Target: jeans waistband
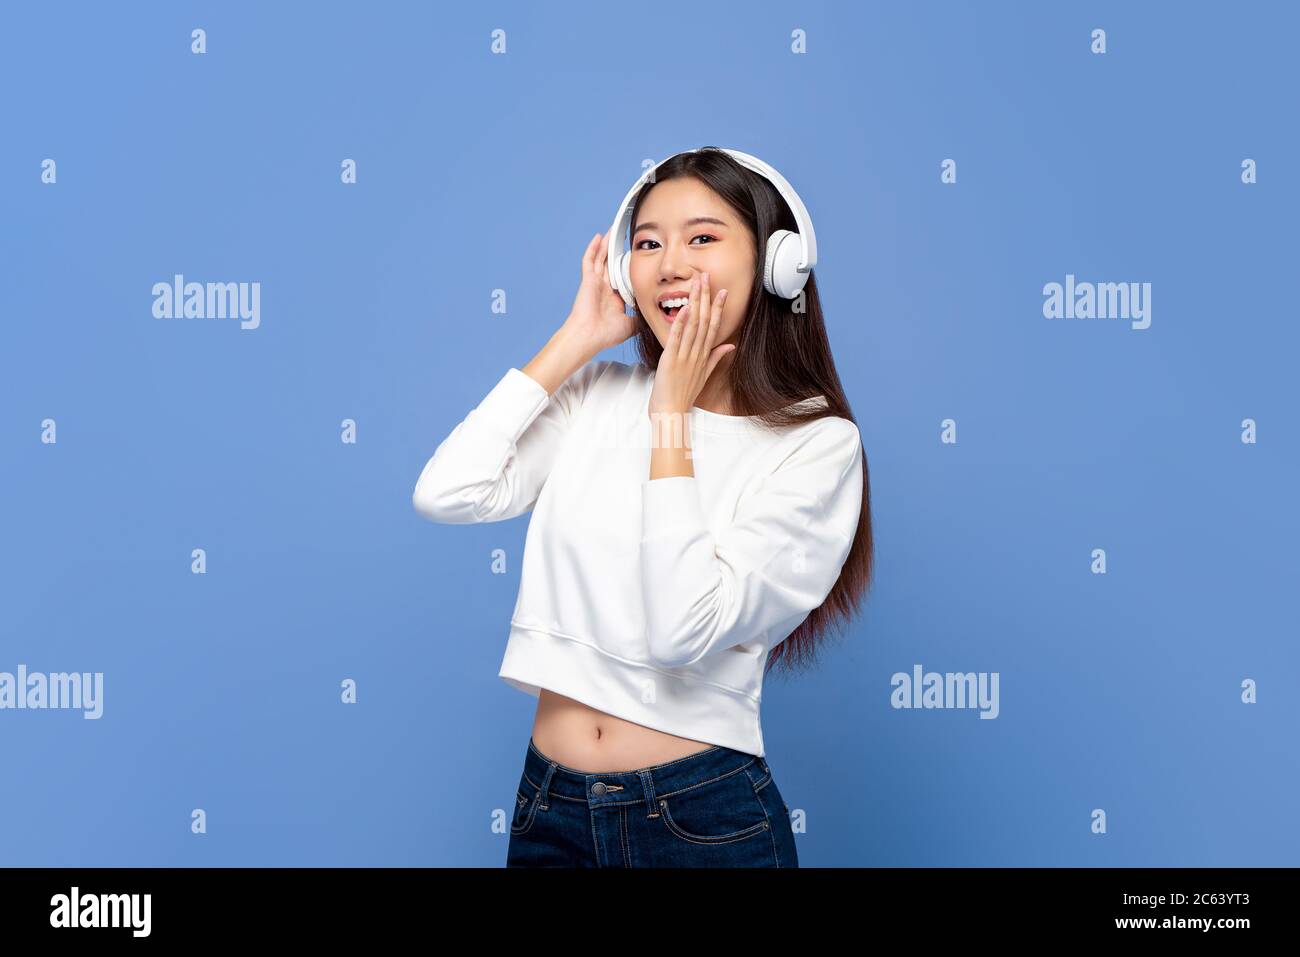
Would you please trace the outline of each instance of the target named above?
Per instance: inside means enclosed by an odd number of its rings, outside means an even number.
[[[562,765],[540,751],[530,736],[526,756],[524,773],[530,784],[540,792],[543,808],[554,798],[584,801],[592,806],[642,803],[653,809],[657,797],[669,797],[678,792],[734,774],[746,774],[755,786],[771,773],[763,758],[722,746],[716,746],[679,759],[630,771],[589,773]]]

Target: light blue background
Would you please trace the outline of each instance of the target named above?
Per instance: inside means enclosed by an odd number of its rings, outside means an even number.
[[[474,527],[435,526],[412,510],[411,489],[437,444],[509,367],[525,365],[564,318],[577,286],[580,254],[648,159],[704,144],[742,148],[776,165],[802,194],[819,231],[818,276],[832,344],[869,456],[879,572],[863,619],[814,675],[768,681],[762,714],[771,764],[789,804],[806,812],[800,862],[817,865],[1294,865],[1300,862],[1297,818],[1297,408],[1295,384],[1296,17],[1293,4],[502,4],[498,5],[176,3],[6,5],[0,32],[3,349],[0,353],[0,670],[105,672],[104,717],[88,722],[76,711],[0,711],[0,865],[501,865],[508,836],[490,832],[492,809],[510,809],[536,703],[497,678],[528,519]],[[262,324],[153,319],[151,286],[179,272],[193,280],[262,282]],[[939,671],[998,671],[1002,714],[890,708],[890,676],[918,664]],[[1042,286],[1078,280],[1152,282],[1152,326],[1042,318]],[[359,681],[359,704],[339,703],[343,678]],[[494,548],[510,553],[510,574],[490,574]],[[342,159],[358,161],[358,185],[339,183]],[[358,421],[358,445],[339,443],[342,419]],[[1259,682],[1259,704],[1239,702],[1244,677]],[[1108,53],[1088,52],[1093,27],[1107,29]],[[58,161],[58,185],[40,184],[42,159]],[[193,547],[207,549],[208,574],[190,574]],[[940,444],[940,422],[957,420],[959,444]],[[207,29],[208,53],[190,54],[192,28]],[[58,445],[39,443],[44,418],[57,419]],[[1258,445],[1239,441],[1244,417],[1258,421]],[[508,54],[489,54],[493,29],[507,30]],[[1258,161],[1259,184],[1239,182],[1245,157]],[[943,159],[958,161],[957,185],[939,183]],[[208,833],[190,834],[191,809],[207,811]],[[1107,811],[1108,834],[1090,833],[1091,809]],[[1107,549],[1108,575],[1088,571],[1096,547]],[[808,54],[789,52],[793,29],[807,30]],[[490,313],[495,288],[508,292],[508,315]],[[602,356],[635,361],[631,343]]]

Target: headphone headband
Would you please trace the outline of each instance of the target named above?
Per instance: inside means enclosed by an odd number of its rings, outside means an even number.
[[[764,289],[782,298],[794,298],[803,287],[817,260],[816,240],[810,217],[801,199],[782,175],[768,164],[750,154],[727,148],[719,148],[746,168],[763,176],[773,184],[789,206],[796,220],[798,231],[776,230],[768,240],[764,268]],[[664,159],[643,173],[628,191],[619,207],[608,237],[607,252],[607,272],[611,286],[619,292],[629,306],[634,302],[629,269],[631,250],[623,248],[638,190],[653,178]],[[683,151],[692,154],[702,149]]]

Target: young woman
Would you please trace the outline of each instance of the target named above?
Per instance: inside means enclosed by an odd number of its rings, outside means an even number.
[[[873,572],[868,473],[860,436],[834,365],[811,270],[794,297],[772,277],[767,239],[779,230],[799,231],[799,220],[772,177],[736,160],[745,155],[709,147],[678,154],[656,167],[630,203],[631,238],[625,273],[607,261],[613,232],[593,237],[583,254],[581,284],[568,318],[522,370],[513,367],[440,444],[418,478],[412,503],[427,518],[450,523],[497,521],[532,511],[501,678],[540,699],[514,804],[508,866],[799,866],[789,812],[765,758],[759,712],[763,677],[774,664],[809,660],[826,631],[855,614]],[[593,357],[635,336],[641,361],[633,365]]]

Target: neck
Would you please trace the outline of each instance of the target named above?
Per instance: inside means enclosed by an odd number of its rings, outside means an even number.
[[[732,397],[727,384],[727,375],[730,355],[721,361],[710,376],[694,403],[696,407],[715,413],[725,415],[732,415]]]

